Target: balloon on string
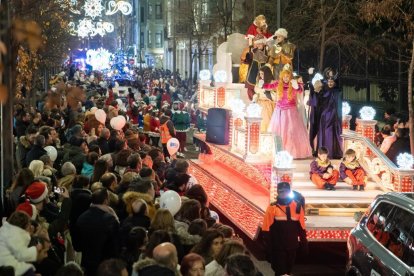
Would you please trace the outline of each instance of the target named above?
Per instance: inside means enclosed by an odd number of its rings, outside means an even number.
[[[105,124],[106,118],[106,114],[104,110],[100,109],[97,109],[95,113],[95,117],[100,123]]]
[[[57,151],[55,147],[51,146],[47,146],[43,149],[47,152],[47,154],[50,158],[53,163],[57,158]]]
[[[172,215],[173,216],[178,212],[181,207],[181,198],[178,193],[172,190],[168,190],[161,195],[160,200],[160,208],[168,209]]]
[[[120,131],[125,125],[126,121],[124,117],[122,116],[118,116],[116,117],[115,117],[110,120],[110,124],[113,129],[116,130]]]
[[[170,138],[167,142],[167,149],[170,155],[174,155],[178,150],[180,145],[180,141],[179,143],[178,139],[174,138]]]

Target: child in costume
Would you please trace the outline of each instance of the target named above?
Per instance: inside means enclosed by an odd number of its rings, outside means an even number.
[[[328,150],[324,147],[320,147],[318,150],[318,156],[315,160],[311,162],[310,167],[310,176],[312,181],[319,189],[323,188],[327,190],[335,190],[335,186],[339,178],[339,172],[333,168],[332,164],[328,157]]]
[[[285,65],[288,64],[292,67],[292,60],[294,56],[294,52],[296,47],[295,45],[287,41],[288,32],[283,28],[279,28],[274,34],[273,38],[277,42],[270,48],[269,53],[269,62],[273,67],[273,74],[275,79],[279,79],[279,74]]]
[[[266,64],[268,57],[266,47],[266,41],[262,35],[257,35],[254,40],[254,46],[251,51],[252,60],[247,73],[245,86],[248,90],[248,94],[249,100],[252,100],[254,94],[254,90],[258,76],[259,70],[262,66]]]
[[[262,132],[268,132],[268,126],[270,122],[275,106],[276,95],[273,90],[266,90],[262,88],[264,84],[270,84],[273,80],[272,72],[269,65],[266,65],[260,68],[258,80],[255,89],[255,93],[253,97],[253,101],[259,104],[262,108],[261,114],[262,118],[260,130]]]
[[[311,157],[311,150],[310,145],[303,142],[308,140],[308,134],[303,120],[296,107],[296,93],[303,93],[303,85],[292,79],[292,73],[289,67],[287,65],[280,74],[279,80],[272,83],[263,85],[263,89],[272,89],[276,91],[276,106],[267,130],[276,136],[276,143],[281,143],[281,145],[276,144],[277,151],[281,148],[289,152],[294,159]]]
[[[340,177],[348,184],[353,186],[353,190],[358,190],[358,186],[360,191],[364,191],[366,183],[366,174],[364,170],[361,166],[358,160],[357,160],[355,151],[352,149],[348,149],[345,153],[343,160],[340,165]]]

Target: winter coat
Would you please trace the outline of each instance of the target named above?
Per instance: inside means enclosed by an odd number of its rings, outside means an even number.
[[[91,196],[92,194],[90,190],[84,189],[73,189],[70,195],[73,203],[72,207],[70,211],[69,224],[69,228],[72,239],[73,246],[76,251],[80,251],[79,236],[78,230],[76,226],[76,223],[78,219],[83,213],[89,209],[91,202]]]
[[[72,162],[76,168],[76,170],[77,174],[81,174],[82,168],[83,168],[83,164],[86,160],[86,157],[83,151],[79,146],[75,146],[71,145],[67,150],[64,155],[62,162],[62,166],[65,162]]]
[[[86,268],[87,275],[95,275],[98,265],[104,260],[111,258],[117,257],[119,252],[118,241],[119,223],[114,216],[96,207],[91,207],[81,215],[77,220],[76,225],[79,231],[79,240],[80,250],[82,253],[82,266]]]
[[[32,146],[32,144],[27,140],[26,136],[21,136],[17,142],[16,151],[17,165],[18,163],[19,168],[22,168],[26,166],[26,157],[27,153],[31,150]]]
[[[94,168],[94,166],[86,162],[84,162],[83,165],[82,169],[81,174],[89,178],[90,180],[93,174]]]
[[[45,155],[47,154],[46,150],[44,150],[41,146],[35,145],[34,145],[27,154],[26,157],[25,167],[27,167],[30,165],[31,161],[35,160],[39,160],[41,156]]]
[[[35,246],[29,247],[28,246],[31,238],[29,233],[23,229],[19,227],[12,225],[5,221],[3,225],[0,229],[0,266],[12,266],[14,269],[15,275],[22,275],[26,273],[29,269],[34,269],[33,265],[28,263],[36,261],[37,257],[37,250]]]
[[[194,245],[201,241],[201,237],[198,235],[192,235],[188,233],[188,230],[189,226],[187,223],[176,220],[175,221],[175,226],[176,232],[178,235],[182,244],[185,245]]]
[[[146,276],[144,275],[153,276],[174,276],[178,274],[175,272],[165,267],[158,265],[155,260],[149,258],[145,258],[137,262],[133,265],[133,269],[132,276]]]

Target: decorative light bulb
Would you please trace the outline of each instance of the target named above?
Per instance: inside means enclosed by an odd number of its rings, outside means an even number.
[[[259,104],[255,103],[250,103],[247,107],[246,111],[247,115],[247,117],[252,118],[261,118],[262,107]]]
[[[343,102],[342,105],[342,115],[344,116],[349,114],[351,110],[351,108],[348,102]]]
[[[211,74],[209,70],[205,69],[203,70],[201,70],[199,74],[200,80],[206,81],[204,80],[210,80],[211,78]]]
[[[402,153],[397,156],[397,165],[402,169],[412,169],[414,164],[414,159],[413,155],[412,155],[408,153]]]
[[[288,151],[280,151],[276,153],[274,160],[274,167],[279,168],[292,168],[292,164],[293,158]]]
[[[227,81],[227,75],[226,71],[222,70],[219,70],[214,73],[214,80],[217,82],[221,82],[223,83]]]
[[[369,106],[365,106],[361,108],[359,112],[360,114],[361,119],[366,120],[373,120],[375,116],[376,112],[375,109]]]

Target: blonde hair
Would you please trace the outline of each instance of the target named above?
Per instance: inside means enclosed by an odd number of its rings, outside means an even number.
[[[44,165],[44,163],[42,161],[38,160],[34,160],[30,162],[29,169],[32,171],[35,178],[43,175]]]
[[[277,99],[280,100],[283,98],[284,83],[283,79],[285,75],[289,76],[288,90],[287,97],[289,101],[292,100],[293,96],[292,89],[292,85],[290,82],[291,78],[292,80],[292,75],[291,71],[287,70],[283,70],[279,75],[279,81],[277,89]]]
[[[175,231],[174,220],[174,218],[168,209],[159,208],[156,212],[152,221],[150,227],[152,231],[160,230],[171,231]]]
[[[256,16],[253,22],[257,27],[260,27],[259,24],[260,21],[266,21],[266,17],[263,15],[260,15]]]

